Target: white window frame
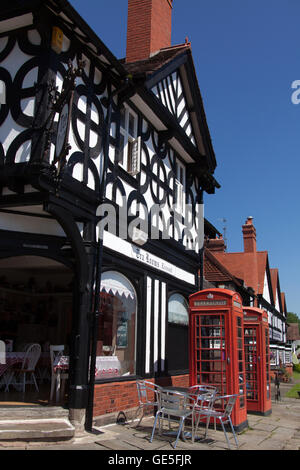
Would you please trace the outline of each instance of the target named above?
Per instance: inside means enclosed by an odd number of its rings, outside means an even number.
[[[123,137],[124,145],[122,149],[121,139],[120,142],[120,155],[122,155],[122,160],[118,162],[121,167],[127,172],[133,176],[135,176],[140,172],[141,152],[141,138],[138,134],[138,116],[128,105],[124,105],[123,109],[124,113],[124,128],[120,122],[120,138]],[[129,125],[130,122],[129,117],[132,116],[134,121],[133,120],[134,127],[132,132],[130,132]]]

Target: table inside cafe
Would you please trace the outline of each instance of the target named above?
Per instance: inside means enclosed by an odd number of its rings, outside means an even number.
[[[117,377],[121,375],[121,364],[117,356],[96,356],[95,373],[95,379],[103,379],[108,378]],[[64,355],[57,358],[54,363],[54,370],[55,372],[68,370],[69,366],[69,356]]]

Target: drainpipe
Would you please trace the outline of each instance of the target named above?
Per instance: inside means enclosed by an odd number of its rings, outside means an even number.
[[[204,210],[203,212],[203,239],[202,241],[200,236],[199,239],[199,270],[198,283],[198,287],[200,291],[203,290],[204,278]],[[199,196],[199,204],[203,209],[203,190],[201,190]],[[199,226],[198,229],[199,231]]]
[[[86,417],[86,430],[92,431],[94,396],[95,373],[97,342],[97,336],[99,317],[101,277],[102,272],[103,250],[103,233],[99,232],[97,247],[96,273],[95,278],[94,303],[91,322],[91,352],[89,389],[87,410]],[[106,195],[107,175],[109,156],[109,144],[113,98],[128,87],[130,83],[129,75],[125,80],[124,84],[119,88],[113,91],[110,95],[104,134],[104,151],[102,177],[99,196],[100,205],[104,203]]]

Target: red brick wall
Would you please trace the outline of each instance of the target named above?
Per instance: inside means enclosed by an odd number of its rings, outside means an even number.
[[[291,364],[288,364],[284,365],[284,366],[288,373],[292,376],[293,372],[293,365]],[[277,373],[278,371],[277,367],[276,369],[271,369],[270,376],[273,381],[275,378],[276,371]]]
[[[138,406],[138,399],[136,381],[116,382],[95,385],[94,398],[94,406],[93,415],[95,419],[100,417],[102,419],[96,420],[106,424],[110,422],[115,422],[120,412],[123,413],[129,418],[133,417],[134,411]],[[163,386],[180,386],[185,387],[189,386],[189,375],[182,375],[180,376],[166,377],[158,379],[146,379]]]
[[[132,62],[149,58],[150,54],[162,48],[171,46],[171,30],[172,0],[128,0],[128,7],[127,41],[126,62]]]

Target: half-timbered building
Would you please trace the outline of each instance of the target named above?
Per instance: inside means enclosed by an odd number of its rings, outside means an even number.
[[[69,358],[67,400],[71,420],[77,425],[90,427],[93,419],[105,416],[114,420],[121,411],[127,413],[137,406],[136,377],[144,377],[163,382],[188,384],[188,296],[201,286],[203,275],[201,268],[204,229],[203,194],[212,194],[219,185],[213,175],[216,163],[189,43],[171,47],[170,31],[172,4],[171,0],[138,2],[129,0],[127,58],[118,61],[66,0],[12,0],[1,5],[0,38],[0,189],[0,338],[12,344],[13,351],[22,351],[26,343],[40,343],[45,361],[51,344],[64,344]],[[46,386],[48,378],[40,361],[37,371]],[[9,400],[9,396],[3,379],[2,400]],[[151,21],[150,37],[144,36]],[[164,33],[157,34],[158,21]],[[132,39],[132,30],[141,37]],[[150,42],[148,49],[141,47]]]
[[[285,295],[280,289],[279,276],[279,271],[270,267],[268,251],[258,251],[256,243],[256,230],[252,217],[248,217],[245,223],[242,227],[244,247],[244,252],[227,252],[224,241],[221,237],[206,241],[204,276],[217,287],[230,286],[241,294],[243,300],[243,304],[261,308],[268,312],[268,316],[271,360],[270,358],[271,369],[275,370],[282,366],[291,367],[291,349],[287,342],[286,332],[287,328],[287,313]]]

